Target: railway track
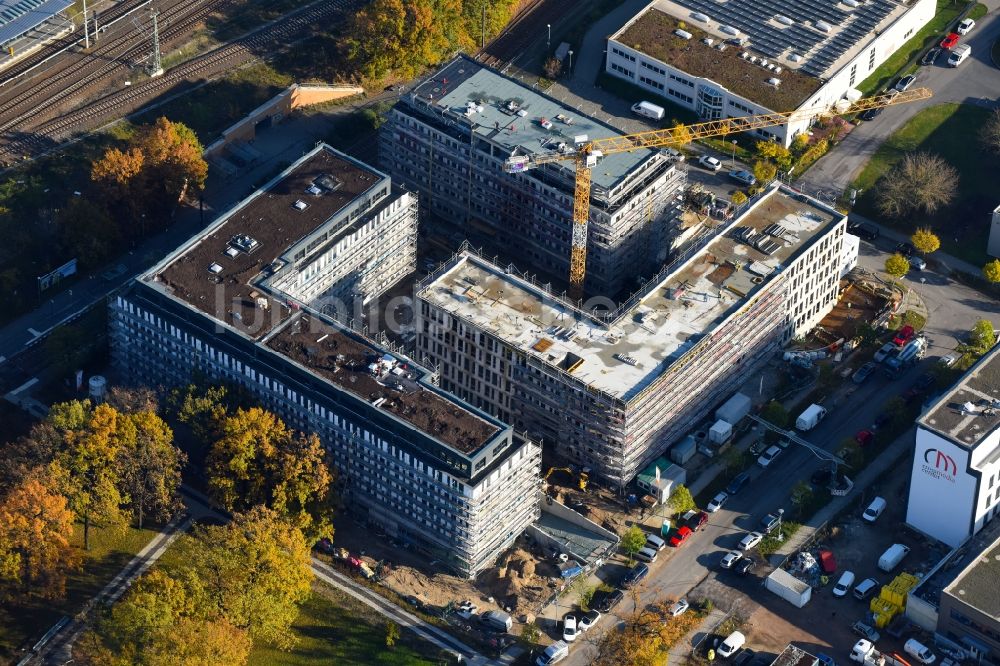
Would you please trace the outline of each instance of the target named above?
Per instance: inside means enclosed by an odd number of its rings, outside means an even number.
[[[502,71],[530,49],[538,40],[544,37],[547,24],[556,25],[572,14],[578,0],[538,0],[517,15],[511,23],[478,54],[478,60],[484,64]]]
[[[20,132],[58,112],[58,104],[65,99],[81,95],[87,89],[135,63],[148,49],[145,36],[138,30],[129,30],[124,34],[110,38],[87,54],[0,104],[0,133],[15,129]],[[161,32],[161,41],[166,44],[187,32],[210,13],[230,0],[181,0],[164,11],[171,20]]]
[[[228,71],[258,59],[258,53],[271,51],[282,46],[299,31],[337,14],[342,14],[356,5],[356,0],[325,0],[301,9],[242,38],[168,70],[161,76],[138,83],[125,90],[116,91],[78,109],[41,124],[31,133],[23,134],[6,146],[0,146],[0,157],[8,160],[15,156],[32,155],[51,148],[52,144],[71,134],[96,128],[111,119],[127,116],[149,100],[170,91],[173,87],[193,79],[205,79],[224,71]]]

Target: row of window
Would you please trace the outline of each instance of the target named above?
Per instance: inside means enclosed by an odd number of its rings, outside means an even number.
[[[617,47],[612,47],[612,52],[617,55],[631,62],[635,62],[636,59],[635,56],[629,54]]]
[[[620,73],[624,75],[629,78],[634,78],[634,72],[616,63],[611,63],[611,69]]]

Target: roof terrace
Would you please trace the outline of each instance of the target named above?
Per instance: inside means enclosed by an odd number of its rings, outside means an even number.
[[[1000,347],[994,347],[961,378],[958,382],[940,397],[917,421],[920,425],[945,437],[968,449],[973,449],[1000,425]]]
[[[557,367],[582,382],[623,401],[634,397],[672,364],[778,274],[778,269],[842,218],[841,214],[774,188],[732,224],[727,233],[718,236],[660,282],[651,286],[632,308],[607,324],[553,297],[540,288],[471,253],[463,253],[418,286],[419,297],[491,333],[523,351]]]

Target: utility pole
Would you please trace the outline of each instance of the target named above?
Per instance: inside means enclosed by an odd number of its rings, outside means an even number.
[[[154,78],[163,74],[161,59],[160,43],[158,29],[158,10],[153,10],[151,14],[153,31],[152,33],[153,43],[153,50],[149,70],[149,75]]]
[[[85,40],[85,48],[89,50],[90,46],[89,34],[87,14],[87,7],[86,0],[83,0],[83,25]]]

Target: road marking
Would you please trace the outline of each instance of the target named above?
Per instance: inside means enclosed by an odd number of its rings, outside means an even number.
[[[32,328],[27,328],[28,332],[32,334],[34,337],[38,337],[43,334],[41,333],[36,330]]]
[[[32,378],[20,386],[9,393],[8,395],[15,395],[29,388],[35,384],[39,381],[37,377]]]

